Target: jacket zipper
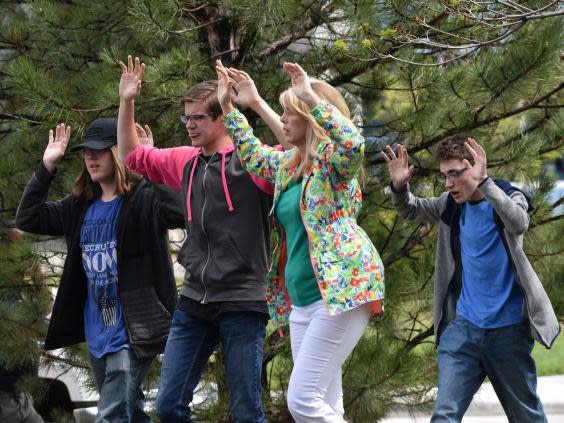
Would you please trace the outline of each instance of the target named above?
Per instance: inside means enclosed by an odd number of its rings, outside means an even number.
[[[211,249],[208,237],[204,227],[204,214],[205,208],[207,201],[207,193],[205,187],[205,180],[209,163],[210,163],[215,155],[215,152],[205,164],[204,173],[202,182],[202,186],[204,194],[204,202],[202,208],[201,221],[201,225],[203,233],[206,239],[208,250],[206,261],[202,269],[201,281],[204,288],[204,295],[201,301],[202,305],[206,303],[207,295],[207,289],[204,278],[205,271],[209,262],[210,257],[211,253]]]

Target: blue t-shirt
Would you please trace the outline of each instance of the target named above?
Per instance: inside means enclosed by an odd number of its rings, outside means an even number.
[[[118,283],[116,237],[116,223],[121,204],[121,197],[117,197],[108,203],[98,199],[90,206],[86,213],[81,230],[80,243],[83,265],[88,281],[88,296],[85,306],[84,314],[85,334],[87,345],[90,353],[98,358],[110,352],[115,352],[128,347],[128,338],[118,294]]]
[[[462,267],[462,290],[457,305],[457,313],[478,327],[486,329],[503,327],[519,323],[524,320],[523,309],[524,298],[521,288],[516,284],[514,271],[494,219],[494,212],[490,203],[484,199],[478,202],[467,201],[463,207],[460,218],[460,236]]]

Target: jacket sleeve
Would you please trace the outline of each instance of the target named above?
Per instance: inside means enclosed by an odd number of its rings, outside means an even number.
[[[518,191],[513,192],[509,197],[501,188],[499,188],[491,178],[487,178],[478,188],[492,206],[502,221],[507,231],[513,234],[522,234],[527,230],[529,223],[529,217],[527,212],[528,204],[524,195]]]
[[[153,184],[153,188],[155,193],[155,198],[153,202],[153,207],[155,215],[160,223],[161,227],[168,229],[184,228],[185,224],[182,203],[182,198],[181,191],[175,190],[167,186]]]
[[[392,204],[402,218],[412,220],[425,221],[435,223],[439,222],[443,210],[445,206],[448,193],[444,193],[439,197],[423,198],[414,196],[409,189],[409,184],[406,185],[403,190],[397,191],[390,185],[392,193]]]
[[[248,123],[245,117],[239,110],[235,109],[225,117],[224,124],[226,128],[236,145],[238,156],[244,168],[251,174],[259,177],[273,184],[275,183],[276,174],[281,164],[284,153],[278,149],[264,144],[254,136],[252,128]]]
[[[182,180],[184,168],[187,162],[196,155],[198,149],[189,146],[163,149],[159,149],[151,146],[146,146],[140,145],[127,156],[125,162],[129,168],[147,177],[153,182],[157,184],[164,184],[178,190],[182,188]]]
[[[43,235],[60,236],[64,235],[67,218],[70,214],[71,205],[73,201],[73,196],[69,195],[60,200],[52,202],[47,201],[49,187],[54,177],[46,168],[42,162],[27,184],[19,204],[16,216],[16,226],[20,229],[27,232]]]
[[[342,177],[349,179],[356,176],[361,166],[364,155],[364,139],[354,124],[347,118],[333,105],[324,100],[311,110],[311,113],[319,125],[325,130],[326,134],[331,139],[331,144],[329,148],[324,150],[323,156]]]

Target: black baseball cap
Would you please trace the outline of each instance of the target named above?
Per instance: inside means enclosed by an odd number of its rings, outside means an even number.
[[[86,133],[83,143],[73,146],[70,151],[76,151],[85,149],[102,150],[109,148],[117,144],[117,118],[98,118],[90,124]]]

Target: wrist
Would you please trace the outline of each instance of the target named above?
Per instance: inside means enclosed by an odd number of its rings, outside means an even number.
[[[52,174],[55,172],[56,168],[56,164],[55,162],[43,160],[43,164],[50,174]]]
[[[321,99],[315,92],[311,91],[312,92],[304,94],[299,98],[311,109],[318,105],[321,101]]]
[[[121,96],[120,94],[120,105],[124,105],[129,106],[134,104],[134,101],[135,97],[129,97]]]
[[[222,111],[224,115],[225,116],[226,116],[235,110],[235,109],[232,103],[230,102],[226,104],[221,104]]]

